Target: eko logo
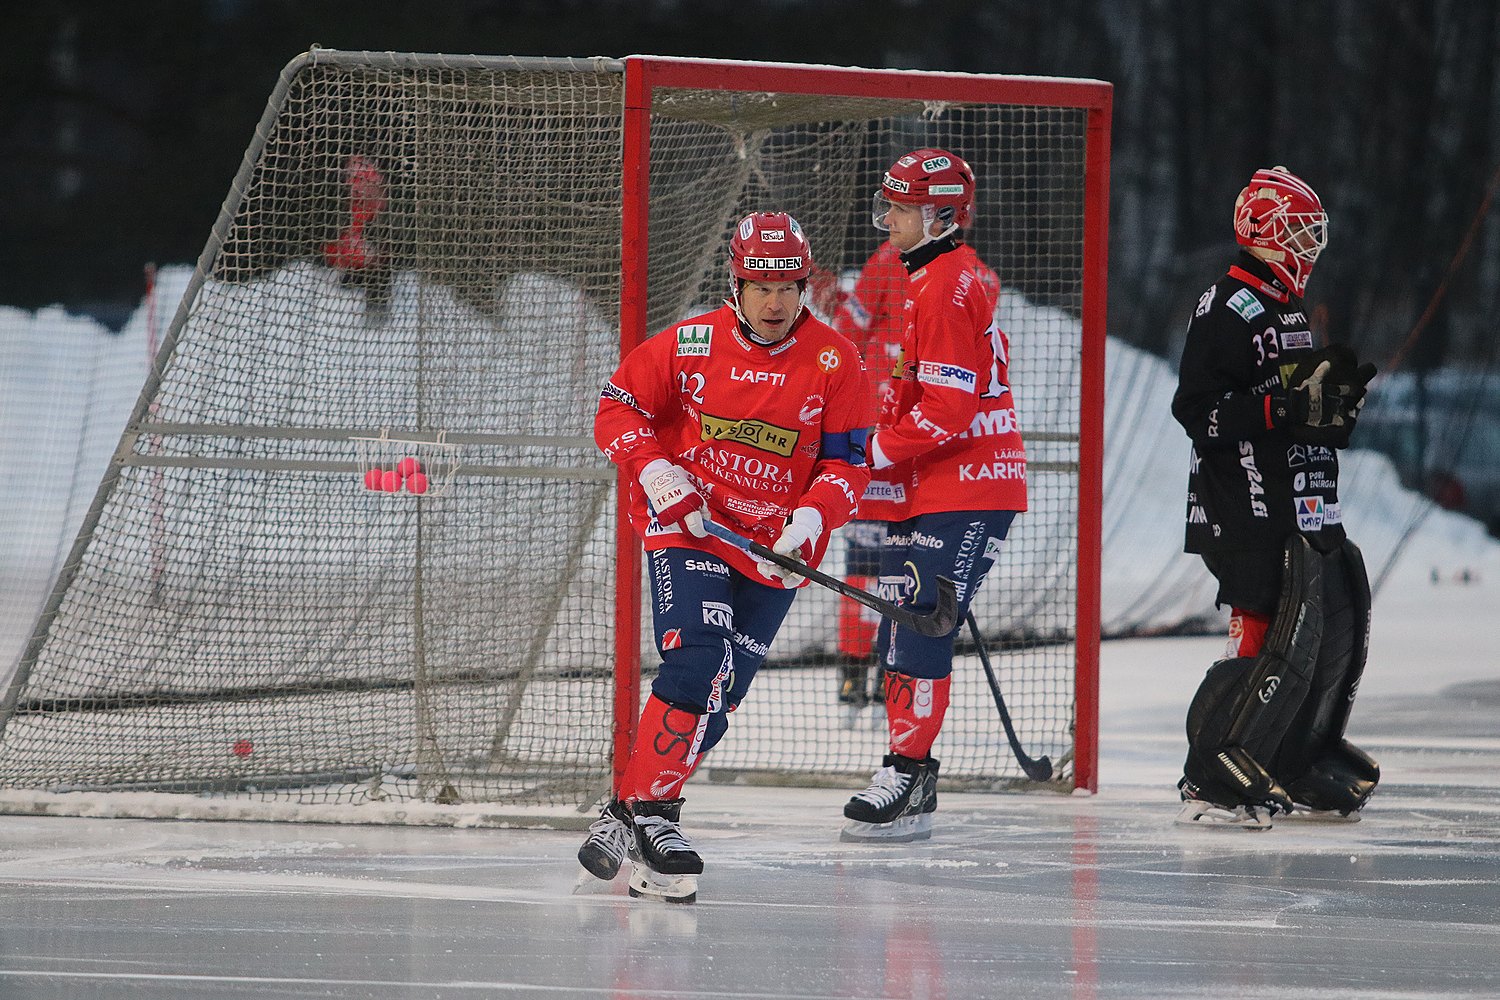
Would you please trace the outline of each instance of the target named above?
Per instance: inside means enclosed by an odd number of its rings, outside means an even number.
[[[924,172],[931,173],[953,166],[950,158],[946,156],[937,156],[923,161],[921,167]]]

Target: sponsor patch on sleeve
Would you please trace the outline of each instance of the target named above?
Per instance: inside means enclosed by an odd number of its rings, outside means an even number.
[[[710,354],[712,326],[704,324],[683,325],[677,329],[677,348],[676,353],[677,357],[696,356],[706,356]]]
[[[971,393],[976,392],[977,378],[974,371],[955,365],[924,361],[919,363],[917,373],[917,380],[922,383],[942,387],[955,388]]]
[[[1227,299],[1226,304],[1244,319],[1248,321],[1266,311],[1251,291],[1242,288]]]

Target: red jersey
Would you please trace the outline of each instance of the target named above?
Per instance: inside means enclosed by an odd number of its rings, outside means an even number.
[[[626,473],[633,526],[649,551],[675,545],[709,551],[752,577],[759,578],[751,555],[714,537],[697,538],[675,525],[664,528],[649,516],[638,474],[648,462],[662,457],[687,470],[703,495],[712,519],[768,547],[779,536],[795,507],[813,506],[823,517],[824,529],[809,565],[819,564],[832,531],[852,519],[869,477],[862,455],[864,433],[870,423],[871,391],[860,355],[851,342],[807,312],[784,340],[769,347],[752,342],[741,332],[736,312],[727,304],[716,310],[675,324],[630,352],[603,390],[595,422],[595,439],[602,451]]]
[[[894,465],[873,472],[858,514],[863,519],[898,521],[923,513],[962,510],[1027,510],[1026,459],[1008,376],[1009,341],[993,319],[997,281],[970,246],[959,244],[910,274],[902,344],[877,421],[880,449]]]
[[[870,257],[861,269],[851,292],[841,303],[831,324],[859,347],[876,382],[877,398],[884,398],[887,378],[895,364],[905,329],[905,309],[910,279],[896,247],[887,240]],[[978,275],[995,300],[999,299],[1000,287],[998,276],[975,256]]]

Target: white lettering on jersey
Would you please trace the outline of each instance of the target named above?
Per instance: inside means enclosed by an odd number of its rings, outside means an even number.
[[[731,367],[730,380],[753,383],[767,383],[777,386],[785,385],[787,378],[786,373],[761,371]]]

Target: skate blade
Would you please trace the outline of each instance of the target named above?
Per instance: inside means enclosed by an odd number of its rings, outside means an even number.
[[[696,900],[698,875],[671,875],[655,872],[643,864],[632,862],[632,869],[629,881],[629,895],[636,898],[655,899],[671,903],[691,903]]]
[[[923,813],[913,816],[903,816],[892,822],[879,824],[847,820],[840,833],[840,841],[845,842],[869,842],[902,843],[931,838],[932,813]]]
[[[1196,800],[1185,801],[1174,822],[1179,825],[1208,829],[1239,830],[1254,832],[1269,830],[1272,826],[1269,815],[1263,810],[1250,807],[1230,809],[1210,803]]]
[[[1304,824],[1322,824],[1345,825],[1360,822],[1361,813],[1357,810],[1346,815],[1334,810],[1317,810],[1301,805],[1294,805],[1293,811],[1287,814],[1283,814],[1281,818],[1287,821]]]

